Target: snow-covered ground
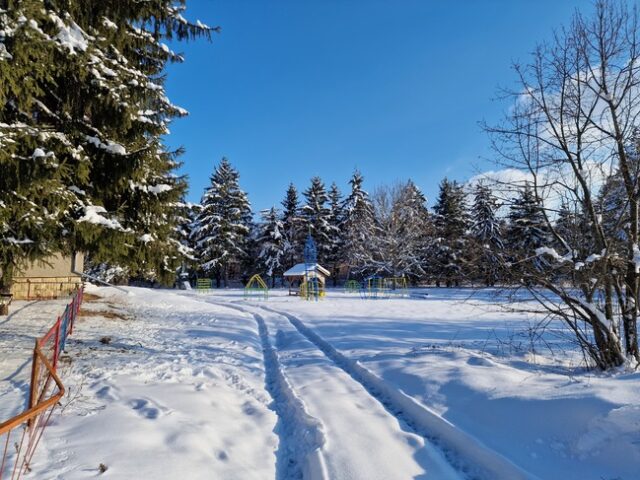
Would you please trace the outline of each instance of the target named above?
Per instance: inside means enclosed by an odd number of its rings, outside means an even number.
[[[203,293],[131,288],[129,295],[110,289],[92,287],[83,314],[68,344],[61,377],[70,390],[34,458],[32,479],[76,479],[96,476],[102,463],[109,478],[262,479],[414,479],[511,478],[623,480],[640,479],[640,373],[625,370],[606,375],[580,369],[581,357],[555,322],[547,323],[542,316],[508,312],[500,308],[506,299],[496,292],[430,289],[409,298],[365,300],[336,291],[320,302],[308,302],[274,291],[268,301],[244,299],[242,290],[226,290]],[[29,348],[50,322],[41,320],[65,303],[43,302],[16,306],[12,318],[0,317],[2,416],[23,405]]]
[[[14,301],[11,305],[10,316],[0,316],[0,422],[5,420],[25,409],[28,402],[32,354],[36,338],[43,336],[55,322],[58,315],[62,314],[69,300],[64,299],[43,302],[29,301]]]

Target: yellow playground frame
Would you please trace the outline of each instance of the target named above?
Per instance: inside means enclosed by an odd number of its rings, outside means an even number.
[[[269,290],[266,284],[259,274],[254,274],[249,280],[244,289],[244,295],[245,299],[262,296],[264,300],[268,300],[268,292]]]
[[[199,293],[205,293],[209,292],[212,288],[212,283],[211,279],[207,278],[200,278],[196,280],[196,292]]]
[[[310,277],[314,281],[310,282],[312,287],[310,291],[308,291],[307,280],[305,279],[301,282],[299,292],[300,299],[309,300],[313,298],[324,298],[326,295],[325,285],[319,279],[315,277]]]
[[[345,293],[359,293],[363,299],[387,298],[394,297],[408,297],[408,280],[404,277],[381,277],[373,276],[367,278],[361,283],[354,280],[348,280],[345,284]]]

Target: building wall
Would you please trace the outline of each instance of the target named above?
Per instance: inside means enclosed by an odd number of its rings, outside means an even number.
[[[33,299],[58,298],[68,296],[81,286],[82,280],[80,276],[71,275],[73,276],[55,277],[33,277],[27,278],[23,277],[14,279],[11,291],[15,300],[27,299]]]
[[[81,276],[73,272],[82,272],[84,267],[84,256],[81,252],[71,256],[65,256],[61,254],[52,255],[43,262],[35,262],[29,265],[15,276],[12,291],[15,299],[56,298],[69,295],[82,284]]]
[[[84,256],[81,252],[71,256],[67,256],[60,254],[55,254],[45,259],[45,261],[31,263],[19,272],[17,273],[16,278],[49,277],[58,277],[74,275],[73,271],[82,272],[84,267]]]

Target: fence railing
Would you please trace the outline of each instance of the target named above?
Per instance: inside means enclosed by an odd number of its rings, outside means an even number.
[[[0,480],[4,479],[19,480],[22,475],[30,470],[30,463],[54,410],[65,393],[65,388],[57,373],[60,354],[64,351],[67,337],[72,333],[83,297],[83,289],[79,288],[62,314],[44,336],[35,340],[31,373],[28,408],[14,417],[0,424]]]

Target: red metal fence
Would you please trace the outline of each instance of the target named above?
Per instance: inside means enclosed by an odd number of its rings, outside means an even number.
[[[28,408],[18,415],[0,424],[0,480],[4,479],[19,480],[22,475],[30,470],[30,462],[52,414],[65,392],[64,386],[56,373],[60,355],[64,350],[67,337],[72,333],[83,297],[83,289],[79,288],[76,292],[64,312],[44,336],[36,340],[33,352],[33,357]]]

